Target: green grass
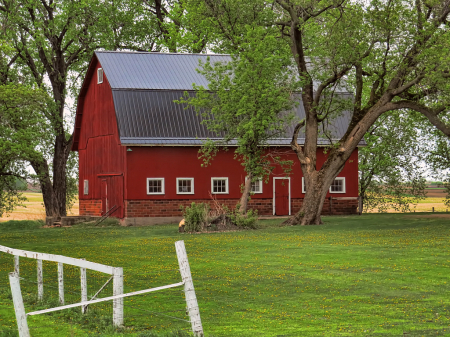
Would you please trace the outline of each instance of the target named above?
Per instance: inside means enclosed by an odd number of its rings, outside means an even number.
[[[12,230],[5,222],[0,228],[0,244],[11,247],[83,258],[108,265],[124,267],[126,292],[179,282],[174,242],[181,239],[185,241],[206,337],[239,336],[400,336],[450,336],[450,282],[448,277],[450,262],[450,218],[421,218],[419,213],[409,214],[373,214],[343,217],[324,217],[324,226],[278,227],[279,220],[267,220],[261,223],[261,229],[236,232],[189,235],[177,233],[177,224],[148,227],[82,227],[43,229],[31,227]],[[125,329],[114,335],[155,336],[183,336],[182,331],[189,331],[190,324],[164,315],[187,319],[184,312],[185,305],[182,290],[176,289],[125,299]],[[32,336],[110,336],[115,333],[108,328],[111,317],[111,305],[93,308],[87,318],[76,311],[28,317]],[[11,257],[1,254],[0,259],[0,330],[6,337],[15,327],[14,313],[8,289],[7,273],[13,269]],[[24,279],[21,283],[27,290],[24,296],[27,312],[50,304],[35,304],[33,290]],[[27,265],[25,259],[21,259],[21,276],[30,278],[36,268],[34,263]],[[56,266],[44,263],[44,275],[49,278],[56,276]],[[79,272],[66,267],[67,283],[72,279],[78,282]],[[87,281],[98,289],[104,280],[93,274]],[[48,286],[45,294],[56,294]]]

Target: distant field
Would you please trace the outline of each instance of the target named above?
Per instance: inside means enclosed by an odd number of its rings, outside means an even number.
[[[425,190],[427,198],[428,197],[435,198],[445,198],[446,194],[445,189],[441,188],[428,188]]]
[[[36,193],[28,192],[23,195],[27,197],[28,201],[24,203],[25,207],[20,207],[16,208],[13,212],[8,214],[4,214],[0,217],[0,221],[17,220],[45,220],[45,210],[43,204],[43,199],[41,193]],[[79,215],[79,209],[78,198],[74,205],[69,214],[70,215]]]

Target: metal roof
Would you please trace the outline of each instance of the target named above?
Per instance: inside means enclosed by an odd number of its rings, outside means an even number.
[[[100,62],[112,89],[125,89],[170,90],[193,90],[192,84],[201,85],[207,88],[208,83],[204,76],[195,71],[199,66],[199,61],[206,62],[208,55],[212,63],[219,62],[228,62],[232,58],[228,55],[185,54],[158,53],[140,52],[121,52],[97,51],[95,54]]]
[[[144,90],[113,90],[113,95],[121,142],[124,145],[201,145],[205,139],[219,139],[217,134],[210,132],[202,123],[203,117],[196,112],[194,108],[173,102],[183,97],[184,91],[180,90],[166,91]],[[350,120],[350,114],[345,114],[334,119],[325,129],[330,135],[332,140],[337,141],[344,135]],[[271,145],[289,145],[295,125],[287,125],[284,138],[273,139],[268,143]],[[299,104],[295,109],[296,119],[301,121],[305,116],[303,105]],[[326,145],[331,143],[324,137],[318,139],[318,145]],[[298,140],[299,144],[303,144],[305,135],[301,129]],[[190,95],[194,95],[194,91],[189,91]]]
[[[212,62],[227,62],[232,58],[228,55],[182,54],[136,52],[120,52],[98,51],[94,53],[98,59],[104,71],[112,90],[121,143],[125,145],[201,145],[205,139],[216,139],[221,136],[207,130],[206,126],[202,124],[202,117],[196,113],[195,109],[174,102],[182,97],[186,90],[193,96],[192,84],[201,85],[207,88],[208,84],[205,78],[195,70],[199,67],[199,61],[206,62],[208,55]],[[351,112],[344,112],[341,116],[336,118],[326,126],[326,131],[329,132],[333,141],[339,140],[346,132],[351,116]],[[288,124],[285,136],[270,141],[269,145],[289,145],[294,126]],[[303,119],[305,115],[302,103],[294,109],[298,120]],[[318,145],[325,145],[330,144],[329,138],[323,137],[318,139]],[[301,131],[298,140],[299,144],[303,144],[305,135]],[[339,93],[340,96],[352,96],[348,93]],[[363,139],[359,145],[366,144]]]

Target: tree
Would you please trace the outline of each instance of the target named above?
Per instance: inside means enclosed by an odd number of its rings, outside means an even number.
[[[46,94],[42,91],[21,83],[19,74],[11,67],[15,61],[13,48],[4,40],[0,38],[0,159],[0,216],[5,212],[10,212],[27,199],[20,193],[21,187],[29,176],[26,163],[21,159],[26,156],[32,157],[40,144],[39,137],[40,133],[48,129],[43,116],[43,112],[47,106]]]
[[[203,122],[209,130],[224,138],[219,141],[209,141],[202,146],[201,155],[207,165],[214,156],[219,147],[235,142],[236,146],[235,152],[236,156],[242,163],[247,175],[240,201],[240,212],[245,214],[251,191],[251,183],[259,179],[266,180],[274,167],[274,162],[284,167],[287,173],[290,169],[289,162],[280,160],[267,151],[270,139],[285,137],[284,130],[292,122],[293,114],[288,112],[294,107],[296,99],[293,93],[298,90],[296,82],[289,69],[292,64],[288,55],[277,40],[260,27],[247,26],[247,31],[240,45],[240,54],[233,56],[229,63],[212,63],[208,60],[199,72],[205,76],[208,81],[208,88],[194,86],[197,95],[192,97],[186,92],[183,102],[193,106],[203,116]]]
[[[154,26],[150,31],[155,33],[152,40],[155,41],[155,51],[160,51],[165,47],[170,53],[185,52],[199,53],[204,50],[208,41],[208,30],[202,29],[202,24],[197,21],[195,17],[189,17],[189,13],[194,10],[191,6],[191,2],[184,0],[142,0],[145,16],[149,25]]]
[[[29,176],[25,163],[21,158],[27,157],[32,158],[35,153],[35,148],[39,146],[39,136],[42,130],[46,128],[45,123],[42,117],[42,112],[45,108],[45,94],[40,91],[18,83],[0,84],[0,152],[2,155],[0,157],[0,216],[5,212],[10,212],[17,206],[26,200],[20,192],[20,187],[17,183],[19,177],[24,182]]]
[[[430,122],[446,134],[450,136],[450,125],[446,123],[445,115],[449,104],[449,22],[450,2],[416,0],[414,5],[400,0],[389,0],[385,1],[309,0],[300,2],[291,0],[257,1],[217,0],[202,0],[204,10],[199,14],[210,19],[229,49],[239,50],[239,29],[252,20],[271,29],[279,27],[278,34],[289,46],[301,84],[301,98],[306,117],[296,125],[292,138],[291,146],[299,161],[306,181],[306,195],[300,211],[288,220],[285,224],[321,224],[320,215],[328,188],[364,135],[381,115],[394,110],[416,111],[428,118]],[[336,100],[334,93],[344,87],[354,93],[351,103],[351,121],[344,136],[330,146],[327,159],[321,167],[317,167],[317,142],[322,124],[329,119],[328,106]],[[305,144],[297,144],[297,136],[301,128],[305,128]],[[260,12],[251,14],[248,10],[252,6],[258,6]]]
[[[72,143],[72,128],[70,120],[66,119],[67,99],[71,93],[75,97],[80,84],[79,78],[84,72],[94,50],[101,48],[114,49],[125,46],[134,49],[138,46],[145,49],[146,43],[141,33],[131,27],[142,27],[142,22],[130,7],[137,6],[137,2],[107,1],[75,1],[61,0],[56,2],[50,1],[15,1],[5,0],[0,2],[0,18],[4,24],[5,39],[10,41],[14,49],[13,62],[8,67],[14,66],[25,84],[36,86],[47,92],[54,102],[48,105],[44,115],[51,128],[41,132],[38,138],[42,141],[31,156],[29,152],[19,159],[31,164],[40,182],[47,216],[61,216],[66,214],[68,194],[67,189],[74,191],[74,179],[67,173],[67,163],[74,160],[70,151]]]
[[[184,1],[138,0],[108,0],[104,1],[64,0],[0,0],[0,19],[3,25],[4,40],[11,41],[14,51],[8,68],[14,68],[19,73],[23,83],[41,88],[52,98],[54,104],[48,106],[45,117],[51,129],[40,135],[42,143],[36,150],[34,156],[20,158],[33,167],[41,185],[47,215],[58,216],[65,215],[67,207],[77,190],[73,174],[76,170],[76,155],[70,152],[72,142],[73,124],[69,115],[74,113],[75,106],[70,106],[69,101],[77,96],[81,80],[95,49],[151,51],[188,49],[182,42],[198,41],[192,48],[197,52],[202,50],[206,40],[204,35],[197,37],[195,32],[185,27],[184,15],[186,11]],[[174,39],[169,38],[168,32],[176,34]]]
[[[390,208],[403,212],[410,211],[410,204],[418,201],[425,196],[424,157],[420,144],[424,137],[421,133],[423,121],[419,116],[409,116],[402,112],[392,112],[382,116],[369,130],[364,137],[368,145],[359,149],[359,185],[363,208],[372,209],[383,212]]]

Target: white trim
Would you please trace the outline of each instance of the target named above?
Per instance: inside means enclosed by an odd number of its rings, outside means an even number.
[[[262,179],[257,179],[259,180],[255,181],[255,183],[259,183],[259,191],[257,192],[251,190],[251,192],[255,194],[259,194],[263,193],[263,184]]]
[[[161,195],[165,194],[165,179],[163,178],[147,178],[146,181],[147,182],[146,187],[147,191],[147,195]],[[150,180],[160,180],[162,182],[161,187],[161,191],[163,192],[149,192],[149,188],[148,184]]]
[[[273,180],[273,215],[275,215],[275,181],[278,179],[287,179],[288,181],[289,200],[289,215],[291,215],[291,182],[290,177],[274,177]]]
[[[176,194],[194,194],[194,178],[176,178]],[[190,180],[191,182],[191,192],[180,192],[179,189],[179,181],[182,180]]]
[[[341,194],[346,193],[346,182],[345,177],[337,177],[333,180],[342,180],[343,182],[343,191],[331,191],[331,186],[330,184],[329,193],[337,194],[335,193],[337,193]]]
[[[97,84],[99,84],[103,83],[103,77],[104,73],[102,68],[98,68],[97,71]]]
[[[304,193],[306,193],[306,188],[305,179],[306,178],[302,177],[302,193],[306,194]]]
[[[262,179],[258,179],[257,181],[254,181],[259,183],[259,187],[260,191],[256,192],[252,190],[251,189],[251,193],[258,194],[264,193],[263,192],[263,183]],[[246,182],[248,177],[246,175],[245,179],[245,183]]]
[[[84,182],[83,189],[83,193],[84,195],[88,195],[89,193],[89,180],[85,179]]]
[[[211,194],[229,194],[229,186],[228,177],[211,177]],[[226,192],[214,192],[214,180],[225,180],[225,182]]]

